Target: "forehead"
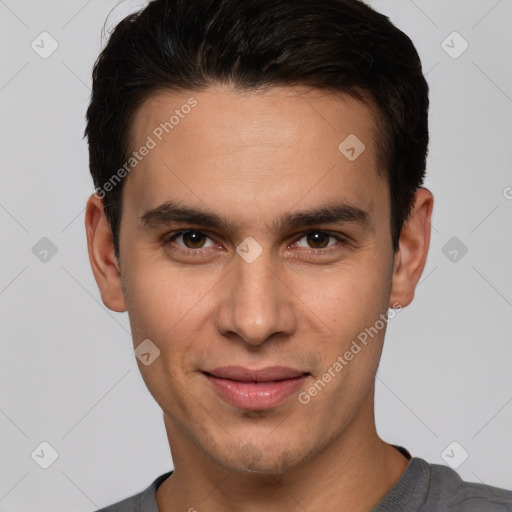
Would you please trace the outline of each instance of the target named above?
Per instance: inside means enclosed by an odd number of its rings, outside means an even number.
[[[151,148],[129,175],[126,185],[130,199],[139,212],[163,202],[178,193],[196,201],[203,200],[212,207],[228,204],[239,207],[237,200],[262,204],[278,197],[304,196],[305,200],[314,202],[328,194],[342,196],[366,209],[374,199],[372,192],[382,195],[383,184],[374,142],[375,116],[373,107],[351,96],[303,87],[277,87],[264,91],[238,92],[226,86],[215,86],[202,91],[159,92],[150,96],[138,109],[131,124],[133,150],[146,146]]]

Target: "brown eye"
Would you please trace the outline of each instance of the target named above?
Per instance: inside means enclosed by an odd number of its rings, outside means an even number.
[[[318,231],[307,233],[306,237],[308,244],[313,248],[324,248],[328,246],[330,236],[324,232]]]
[[[338,255],[347,247],[348,243],[345,236],[340,233],[336,233],[320,230],[314,230],[304,233],[302,237],[296,241],[293,245],[296,249],[296,256],[302,255],[308,257],[325,257]]]
[[[197,230],[183,230],[175,233],[171,236],[164,237],[164,243],[171,246],[174,245],[183,250],[187,249],[196,250],[205,249],[216,246],[215,245],[209,236],[202,232]],[[210,240],[209,245],[205,245],[209,239]]]
[[[181,234],[184,243],[186,247],[194,249],[201,248],[203,247],[206,238],[209,238],[202,233],[198,231],[186,231]]]

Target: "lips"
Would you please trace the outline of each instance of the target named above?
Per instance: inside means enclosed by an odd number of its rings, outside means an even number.
[[[273,366],[255,370],[238,366],[229,366],[203,372],[214,390],[227,403],[240,409],[255,410],[269,409],[277,406],[303,387],[310,374],[296,369],[280,366]]]

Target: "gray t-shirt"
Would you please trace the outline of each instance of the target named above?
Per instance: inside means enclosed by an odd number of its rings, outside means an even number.
[[[411,456],[404,448],[396,446],[410,460],[405,472],[381,501],[371,512],[512,512],[512,491],[477,483],[464,482],[453,469],[443,465],[431,464],[420,458]],[[157,478],[146,490],[129,498],[103,509],[98,512],[159,512],[156,500],[156,490],[163,481],[172,474],[172,471]]]

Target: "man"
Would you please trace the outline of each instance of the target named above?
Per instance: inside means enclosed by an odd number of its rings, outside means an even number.
[[[91,171],[97,191],[87,202],[86,225],[90,262],[104,302],[110,310],[129,313],[134,345],[143,379],[162,410],[175,470],[160,477],[146,490],[104,510],[108,511],[188,512],[255,511],[511,511],[511,491],[462,481],[455,471],[411,456],[405,448],[386,443],[377,435],[374,417],[374,385],[388,319],[411,302],[428,254],[433,196],[423,185],[428,141],[428,89],[413,42],[385,18],[358,0],[153,0],[145,9],[120,21],[95,65],[87,125]]]

